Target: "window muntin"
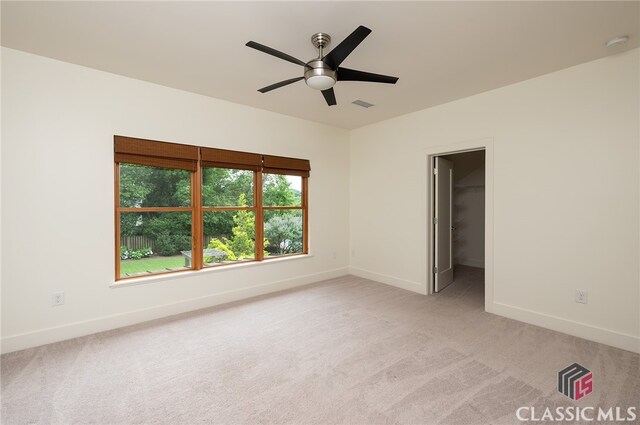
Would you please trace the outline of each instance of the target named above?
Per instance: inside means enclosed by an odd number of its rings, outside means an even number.
[[[307,191],[310,166],[308,160],[248,153],[115,136],[114,151],[116,166],[116,280],[145,275],[211,267],[249,261],[260,261],[281,256],[308,253],[308,210]],[[269,241],[265,234],[269,234],[274,241]],[[194,245],[203,249],[193,250]]]

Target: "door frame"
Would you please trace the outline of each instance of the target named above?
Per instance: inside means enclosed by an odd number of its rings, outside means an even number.
[[[426,227],[425,242],[427,255],[426,262],[426,278],[424,284],[428,294],[434,294],[434,288],[435,280],[432,272],[434,265],[434,240],[435,236],[431,219],[434,215],[434,193],[433,189],[434,181],[433,168],[433,157],[483,150],[485,151],[485,232],[484,237],[485,255],[484,259],[485,273],[485,312],[493,312],[494,296],[494,278],[493,261],[494,253],[493,249],[494,243],[493,237],[494,233],[494,212],[493,207],[494,189],[493,185],[494,175],[494,159],[493,138],[483,138],[427,148],[424,151],[426,158],[426,183],[425,192],[427,196],[427,215],[425,219]]]

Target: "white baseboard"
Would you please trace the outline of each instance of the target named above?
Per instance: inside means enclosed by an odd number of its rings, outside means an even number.
[[[422,294],[427,294],[426,289],[422,283],[401,279],[391,276],[377,273],[355,267],[349,267],[349,274],[368,279],[393,286]]]
[[[640,337],[621,333],[606,329],[573,321],[566,319],[513,306],[494,302],[493,304],[492,313],[509,318],[567,334],[640,354]]]
[[[6,353],[105,331],[204,308],[284,290],[346,275],[348,274],[348,268],[344,267],[327,271],[254,286],[200,297],[174,303],[161,305],[139,310],[73,323],[5,337],[1,339],[2,353]]]
[[[554,316],[500,303],[494,303],[488,306],[487,312],[515,320],[596,342],[633,352],[640,353],[640,337],[621,333],[585,324]],[[419,283],[406,280],[353,267],[349,267],[349,274],[365,278],[382,283],[419,293],[424,295],[426,288]]]

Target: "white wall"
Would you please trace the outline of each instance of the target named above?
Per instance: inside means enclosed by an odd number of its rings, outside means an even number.
[[[639,215],[639,50],[593,62],[349,132],[3,48],[2,53],[2,350],[6,352],[344,274],[348,271],[420,292],[426,290],[426,149],[487,137],[493,138],[493,179],[494,301],[489,311],[640,352]],[[113,134],[307,158],[311,159],[310,200],[311,257],[160,278],[154,283],[113,289],[109,286],[113,281]],[[573,293],[576,288],[589,290],[589,305],[574,304]],[[51,307],[51,292],[66,291],[65,306]]]
[[[493,269],[493,302],[488,311],[635,351],[640,351],[639,214],[639,135],[640,131],[639,84],[639,54],[637,49],[502,88],[355,130],[351,132],[350,213],[351,272],[420,292],[426,292],[427,163],[425,151],[437,146],[454,146],[459,142],[487,138],[493,138]],[[588,306],[573,302],[576,288],[590,291]]]
[[[485,151],[475,151],[451,155],[442,156],[453,162],[453,205],[452,214],[454,230],[453,235],[453,264],[484,268],[484,252],[485,210],[484,206],[485,200]]]
[[[348,262],[348,131],[284,116],[3,48],[2,53],[2,343],[5,352],[266,292],[346,274]],[[310,159],[312,168],[310,182],[310,249],[313,256],[234,268],[175,275],[145,285],[111,288],[114,279],[113,134]],[[67,300],[63,306],[51,307],[51,293],[65,290]]]

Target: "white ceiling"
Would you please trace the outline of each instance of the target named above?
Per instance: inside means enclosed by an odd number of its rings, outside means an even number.
[[[350,129],[461,98],[637,47],[640,10],[638,2],[353,2],[3,2],[1,13],[1,42],[3,46],[284,114]],[[359,24],[374,30],[341,65],[350,68],[400,77],[396,85],[343,81],[335,85],[338,106],[328,107],[321,94],[300,82],[261,95],[257,89],[279,81],[303,75],[301,67],[244,46],[247,41],[253,40],[307,61],[318,53],[309,41],[314,32],[327,32],[334,38],[329,50],[355,29]],[[604,48],[605,41],[622,35],[631,37],[626,45],[612,49]],[[358,98],[376,105],[368,110],[350,103]]]

